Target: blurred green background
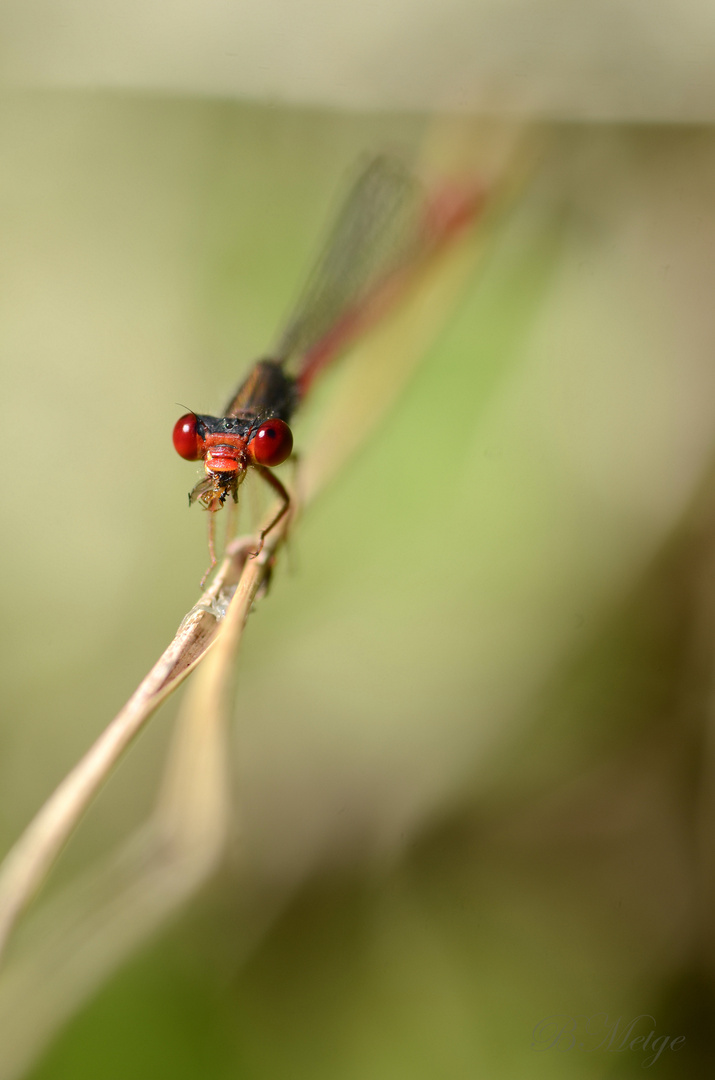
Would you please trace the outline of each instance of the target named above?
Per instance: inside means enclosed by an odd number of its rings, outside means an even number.
[[[464,296],[393,412],[302,522],[247,633],[239,663],[234,740],[235,835],[221,874],[162,935],[124,967],[56,1040],[32,1073],[33,1080],[144,1077],[449,1078],[642,1075],[643,1051],[565,1052],[533,1035],[545,1017],[654,1017],[657,1034],[687,1039],[655,1063],[660,1076],[705,1076],[712,1049],[712,835],[713,505],[715,140],[709,129],[573,124],[545,132],[532,177],[495,235]],[[205,563],[205,519],[185,506],[195,470],[174,454],[169,435],[183,405],[210,413],[275,337],[357,157],[385,145],[417,150],[434,125],[415,115],[369,115],[135,94],[15,90],[0,98],[0,362],[6,454],[1,561],[3,701],[0,735],[0,829],[3,851],[133,689],[195,599]],[[49,889],[54,890],[136,828],[151,810],[176,707],[172,701],[133,748],[73,839]]]

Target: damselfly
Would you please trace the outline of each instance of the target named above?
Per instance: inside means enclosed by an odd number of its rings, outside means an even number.
[[[264,539],[289,510],[291,498],[283,483],[271,470],[289,458],[294,444],[289,422],[319,372],[379,318],[397,300],[413,270],[472,219],[484,200],[481,187],[459,188],[443,185],[428,194],[413,173],[398,159],[384,154],[371,160],[357,178],[286,328],[267,357],[256,362],[219,417],[190,412],[178,419],[173,432],[174,448],[186,460],[203,460],[205,474],[189,494],[189,505],[197,501],[210,513],[209,530],[210,566],[206,576],[215,565],[213,515],[229,498],[237,502],[238,489],[251,467],[269,484],[281,501],[277,512],[261,532],[255,556],[262,550]]]

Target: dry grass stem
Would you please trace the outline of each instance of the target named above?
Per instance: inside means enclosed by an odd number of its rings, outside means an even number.
[[[0,1080],[16,1078],[89,992],[206,880],[221,858],[232,807],[226,772],[228,723],[232,712],[234,661],[250,611],[265,586],[289,526],[288,518],[267,536],[260,558],[247,558],[256,538],[235,542],[206,592],[181,623],[177,635],[120,712],[46,802],[0,866],[0,955],[4,951],[18,919],[44,882],[60,852],[117,761],[160,704],[200,664],[182,708],[154,814],[149,822],[100,868],[94,867],[33,915],[33,932],[13,954],[0,977],[0,1029],[4,1046]],[[482,228],[477,244],[473,229],[418,268],[410,285],[410,304],[404,304],[352,352],[329,415],[313,434],[310,449],[301,456],[297,505],[302,513],[383,415],[442,324],[473,269],[490,231]]]

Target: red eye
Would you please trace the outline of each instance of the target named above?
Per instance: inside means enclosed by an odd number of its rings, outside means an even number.
[[[197,417],[191,412],[181,417],[176,423],[173,430],[173,444],[176,451],[182,458],[189,460],[197,460],[202,457],[204,448],[204,441],[197,429]]]
[[[293,447],[293,439],[291,431],[287,424],[278,418],[263,423],[258,429],[255,435],[248,445],[247,450],[254,463],[270,467],[278,465],[285,461],[290,455]]]

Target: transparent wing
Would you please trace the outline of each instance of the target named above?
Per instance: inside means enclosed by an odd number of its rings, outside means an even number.
[[[335,333],[338,326],[358,313],[362,304],[390,277],[409,261],[419,247],[424,195],[420,183],[401,160],[382,154],[371,160],[356,181],[340,213],[321,256],[310,277],[273,355],[299,372],[313,350],[332,335],[335,341],[335,352],[345,343],[346,334]]]

